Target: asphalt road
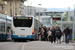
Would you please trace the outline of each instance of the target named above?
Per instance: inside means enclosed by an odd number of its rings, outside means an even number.
[[[27,43],[28,42],[19,42],[7,41],[6,42],[2,41],[4,42],[0,42],[0,50],[23,50],[23,45]]]
[[[24,50],[75,50],[75,43],[65,44],[64,42],[60,44],[48,42],[49,41],[35,41],[31,42],[28,42],[28,43],[24,45]]]
[[[15,42],[11,41],[8,41],[4,42],[0,42],[0,50],[75,50],[75,43],[65,44],[64,42],[60,44],[53,43],[46,41],[35,41],[23,42]]]

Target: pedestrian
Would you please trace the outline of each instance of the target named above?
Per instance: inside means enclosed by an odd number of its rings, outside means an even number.
[[[68,45],[69,43],[69,38],[70,30],[68,26],[66,26],[66,29],[62,32],[65,33],[65,41]]]
[[[51,31],[52,31],[51,38],[51,42],[52,44],[54,40],[54,44],[56,40],[55,33],[56,30],[53,25]]]
[[[57,44],[60,42],[61,45],[61,39],[62,33],[59,27],[58,26],[55,32],[55,35],[57,39],[55,40],[57,40]]]
[[[47,38],[47,30],[45,25],[44,27],[44,39],[46,42]]]
[[[44,40],[44,30],[42,26],[41,29],[41,41]]]
[[[48,41],[52,40],[51,39],[51,35],[52,33],[49,27],[47,31],[48,36],[47,37]]]
[[[41,40],[41,28],[39,28],[38,35],[39,40]]]

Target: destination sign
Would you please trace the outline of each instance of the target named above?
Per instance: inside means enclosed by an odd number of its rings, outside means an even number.
[[[18,17],[18,19],[27,19],[29,18],[23,17]]]

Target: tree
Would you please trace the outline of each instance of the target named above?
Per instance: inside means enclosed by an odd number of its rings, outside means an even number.
[[[65,17],[61,20],[63,21],[67,21],[67,17]]]

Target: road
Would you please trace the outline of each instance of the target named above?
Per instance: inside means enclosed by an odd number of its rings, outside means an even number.
[[[24,44],[28,42],[17,42],[9,41],[7,42],[0,42],[0,50],[22,50],[23,43]]]
[[[26,44],[25,43],[24,50],[75,50],[75,43],[65,44],[64,42],[60,44],[48,42],[49,41],[37,41],[33,42],[30,42]]]
[[[75,43],[65,44],[64,42],[61,44],[52,43],[47,41],[35,41],[23,42],[15,42],[9,41],[7,42],[0,42],[0,50],[75,50]]]

